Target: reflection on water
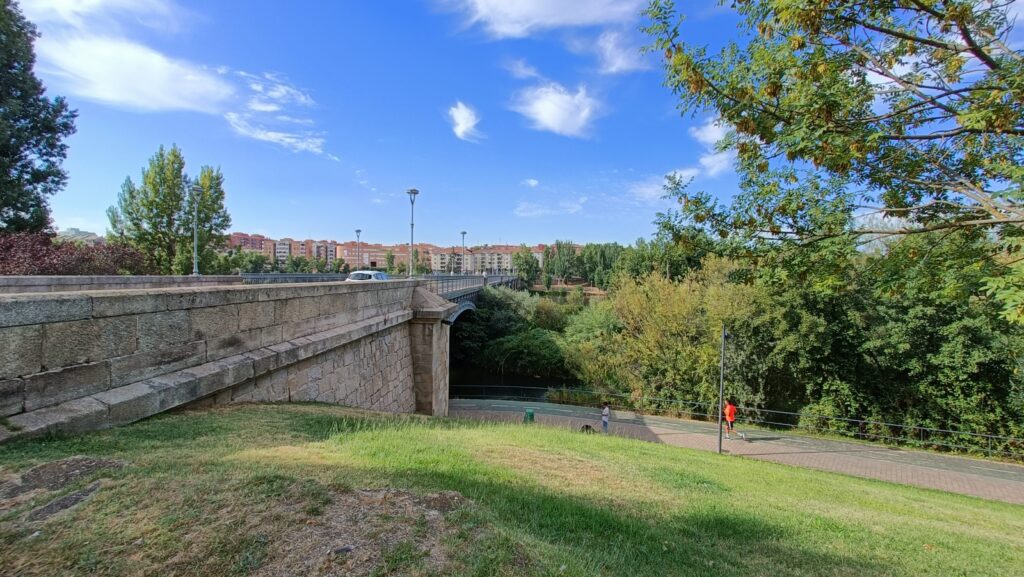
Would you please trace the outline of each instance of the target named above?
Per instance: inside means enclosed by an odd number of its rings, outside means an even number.
[[[543,399],[547,390],[553,388],[578,387],[579,383],[572,380],[537,377],[507,373],[498,374],[471,367],[454,367],[450,368],[449,383],[449,397],[454,398],[472,398],[477,397],[537,400]]]

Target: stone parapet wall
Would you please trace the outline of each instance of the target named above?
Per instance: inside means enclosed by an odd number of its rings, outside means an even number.
[[[95,290],[118,290],[160,288],[225,286],[238,285],[243,283],[242,277],[235,275],[181,276],[121,276],[117,275],[77,276],[0,276],[0,294],[41,293],[86,291]]]
[[[215,402],[277,400],[334,402],[372,409],[402,412],[415,410],[413,347],[408,323],[417,315],[413,309],[418,281],[367,282],[78,292],[43,295],[0,295],[0,415],[6,422],[0,426],[0,440],[15,433],[31,433],[54,429],[79,430],[124,423],[209,396]],[[447,371],[447,350],[434,351]]]

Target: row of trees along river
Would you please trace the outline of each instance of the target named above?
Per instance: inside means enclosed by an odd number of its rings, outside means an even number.
[[[743,406],[1018,437],[1024,436],[1024,328],[1006,316],[998,300],[984,296],[983,283],[1006,267],[997,257],[1000,241],[981,231],[968,229],[927,233],[877,241],[865,247],[856,237],[841,236],[798,247],[774,244],[760,248],[753,258],[750,244],[714,237],[682,221],[671,211],[660,218],[657,237],[622,250],[604,298],[586,300],[578,290],[556,300],[524,291],[488,289],[479,298],[476,311],[463,314],[452,327],[452,396],[491,394],[545,397],[544,389],[570,387],[641,397],[715,404],[718,392],[720,333],[723,323],[729,330],[726,352],[725,392]]]

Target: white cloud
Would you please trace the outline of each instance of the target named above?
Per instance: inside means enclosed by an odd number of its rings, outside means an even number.
[[[556,204],[539,203],[522,201],[518,203],[512,213],[516,216],[526,218],[531,218],[558,215],[567,215],[576,214],[582,211],[583,207],[587,200],[587,196],[580,196],[575,198],[563,201]]]
[[[723,151],[725,152],[709,153],[703,155],[699,158],[699,162],[706,175],[712,177],[716,176],[732,168],[733,162],[736,154],[732,151]]]
[[[727,135],[728,129],[725,124],[715,119],[709,119],[702,125],[689,128],[689,134],[699,142],[707,147],[712,148]]]
[[[101,24],[105,29],[119,28],[118,19],[130,15],[132,23],[162,30],[175,30],[187,12],[169,0],[22,0],[20,4],[26,17],[37,25],[47,25],[56,23],[84,31],[90,28],[94,30],[97,24]]]
[[[493,38],[525,37],[536,31],[567,27],[591,26],[632,22],[638,18],[640,10],[645,6],[647,0],[455,0],[456,6],[468,15],[471,23],[482,25]]]
[[[274,130],[262,124],[251,116],[243,113],[229,112],[223,115],[233,130],[239,135],[280,145],[290,150],[324,154],[323,146],[326,140],[320,135],[315,133],[299,133]]]
[[[513,110],[530,119],[533,129],[550,131],[564,136],[577,137],[585,136],[600,107],[600,102],[588,95],[585,87],[580,86],[574,94],[561,85],[553,82],[543,85],[535,86],[521,91],[517,96],[512,106]]]
[[[277,112],[290,105],[306,107],[312,106],[316,103],[310,96],[283,80],[279,75],[268,73],[257,75],[238,70],[237,75],[245,80],[249,89],[253,94],[248,103],[247,107],[250,111],[259,112]]]
[[[456,101],[458,102],[450,108],[448,112],[452,125],[453,131],[457,138],[468,141],[474,142],[481,136],[475,128],[481,119],[472,108],[460,101]]]
[[[521,184],[528,187],[532,188],[536,188],[540,184],[538,180],[533,178],[529,178],[522,181]]]
[[[280,105],[257,98],[251,98],[249,101],[247,106],[249,110],[256,112],[276,112],[282,109]]]
[[[726,124],[717,119],[712,118],[707,120],[702,125],[688,128],[690,135],[706,148],[706,152],[699,157],[698,161],[706,176],[714,177],[732,168],[735,157],[735,152],[731,150],[717,152],[716,146],[728,133],[729,129]]]
[[[736,153],[731,150],[716,152],[716,146],[729,132],[728,126],[717,119],[711,118],[700,125],[689,128],[689,134],[705,148],[705,152],[698,157],[698,165],[677,169],[665,175],[653,175],[626,185],[627,190],[634,199],[644,203],[653,204],[661,201],[665,193],[664,188],[667,176],[671,174],[685,182],[700,177],[714,177],[732,168]]]
[[[43,64],[40,69],[54,76],[65,90],[73,94],[94,101],[146,111],[186,110],[207,113],[221,112],[235,94],[235,88],[220,76],[200,65],[170,58],[143,45],[124,39],[95,36],[44,36],[37,41],[37,52]]]
[[[651,176],[642,180],[630,184],[628,188],[631,195],[639,201],[646,203],[655,203],[661,200],[665,193],[664,188],[665,182],[668,175]],[[698,176],[701,170],[694,168],[684,168],[669,172],[682,180],[687,181]]]
[[[532,67],[523,59],[516,59],[507,63],[506,68],[513,77],[521,79],[540,78],[540,75],[536,68]]]
[[[293,109],[315,105],[313,98],[275,73],[254,74],[233,70],[226,65],[209,66],[172,57],[129,38],[125,28],[148,26],[165,33],[174,32],[187,13],[170,0],[26,0],[23,5],[27,16],[40,26],[42,34],[35,45],[39,59],[38,70],[57,88],[72,95],[116,107],[145,112],[186,111],[222,116],[236,134],[280,145],[290,150],[312,152],[333,160],[338,157],[323,151],[324,139],[320,132],[294,130],[296,125],[313,126],[313,120],[291,116]]]
[[[286,115],[278,115],[274,117],[277,121],[301,125],[314,125],[314,120],[307,118],[298,118]]]
[[[605,31],[598,37],[595,47],[600,63],[600,71],[605,74],[613,74],[624,73],[648,68],[647,64],[642,57],[639,47],[627,45],[622,33],[614,31]]]

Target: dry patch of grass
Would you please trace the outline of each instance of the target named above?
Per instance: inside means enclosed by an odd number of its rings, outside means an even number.
[[[526,476],[546,488],[580,496],[594,497],[606,500],[610,505],[651,512],[654,504],[671,504],[674,495],[668,488],[651,481],[632,468],[623,467],[591,458],[554,451],[506,445],[480,448],[472,454],[486,463],[501,466]]]

